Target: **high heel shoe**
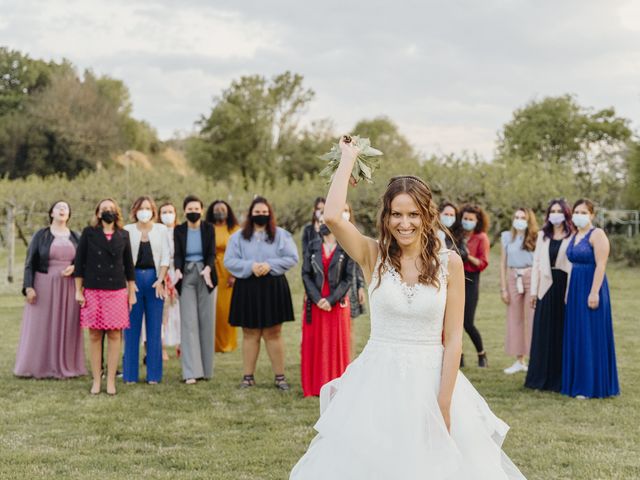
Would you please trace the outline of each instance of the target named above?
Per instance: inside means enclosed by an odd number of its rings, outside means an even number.
[[[481,368],[488,368],[488,361],[487,357],[486,352],[483,352],[478,354],[478,366]]]

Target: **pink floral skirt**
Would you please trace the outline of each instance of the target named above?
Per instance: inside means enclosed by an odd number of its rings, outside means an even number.
[[[128,295],[127,288],[116,290],[84,289],[85,305],[80,310],[80,324],[82,327],[100,330],[117,330],[129,328],[129,316]]]

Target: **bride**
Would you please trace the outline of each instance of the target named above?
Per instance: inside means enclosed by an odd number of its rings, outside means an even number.
[[[392,178],[384,195],[378,221],[379,241],[368,238],[342,217],[353,166],[359,152],[356,145],[340,141],[341,161],[326,199],[324,219],[343,248],[362,268],[370,286],[371,336],[361,355],[350,365],[341,377],[323,386],[320,397],[321,416],[315,426],[318,433],[290,474],[290,480],[390,480],[525,479],[500,447],[509,427],[492,413],[486,403],[462,373],[458,373],[463,333],[464,281],[462,259],[454,252],[445,250],[438,239],[439,217],[429,187],[418,177],[404,176]]]

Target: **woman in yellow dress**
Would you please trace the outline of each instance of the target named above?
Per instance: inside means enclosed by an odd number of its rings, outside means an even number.
[[[239,227],[238,222],[229,204],[222,200],[216,200],[207,208],[206,220],[214,225],[215,229],[216,251],[216,270],[218,277],[217,293],[215,297],[216,324],[215,333],[215,352],[231,352],[237,348],[237,334],[236,327],[231,326],[228,321],[231,300],[235,278],[225,268],[223,262],[226,249],[229,238]]]

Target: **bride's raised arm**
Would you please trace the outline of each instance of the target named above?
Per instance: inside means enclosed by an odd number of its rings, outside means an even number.
[[[378,245],[375,240],[360,233],[352,223],[342,218],[342,214],[347,200],[347,193],[353,167],[359,153],[359,149],[352,142],[346,143],[343,136],[340,141],[341,155],[341,160],[330,187],[326,200],[324,210],[324,221],[335,236],[338,242],[351,258],[360,265],[368,283],[371,281],[371,277],[378,255]]]

